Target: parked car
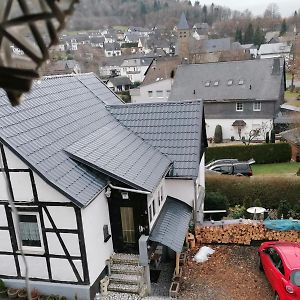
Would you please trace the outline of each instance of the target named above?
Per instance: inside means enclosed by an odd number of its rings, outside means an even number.
[[[227,164],[236,163],[240,161],[237,159],[220,159],[218,160],[214,160],[208,163],[205,167],[208,169],[213,166],[219,164]]]
[[[219,160],[209,163],[211,164],[206,165],[206,169],[213,171],[219,172],[222,174],[232,175],[241,176],[252,176],[253,174],[251,166],[251,164],[255,163],[255,162],[252,158],[251,160],[242,162],[235,159],[225,159],[223,160]]]
[[[267,279],[271,285],[274,295],[274,300],[293,300],[300,299],[300,243],[285,242],[278,241],[274,242],[266,242],[262,243],[258,250],[259,258],[259,265],[261,270],[264,271]]]

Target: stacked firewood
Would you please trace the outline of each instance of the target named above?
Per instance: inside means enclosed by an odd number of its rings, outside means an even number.
[[[300,242],[300,236],[297,231],[280,231],[270,230],[266,228],[263,224],[255,223],[257,224],[234,224],[219,226],[196,226],[195,231],[196,240],[197,244],[206,244],[215,243],[230,244],[249,245],[253,241],[258,241],[267,240],[271,241],[282,240],[296,242]]]

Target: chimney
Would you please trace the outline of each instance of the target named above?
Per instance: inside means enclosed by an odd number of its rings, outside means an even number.
[[[274,58],[273,61],[272,71],[272,75],[280,75],[280,59],[278,58]]]

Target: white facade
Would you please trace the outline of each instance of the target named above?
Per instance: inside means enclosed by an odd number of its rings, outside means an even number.
[[[143,81],[145,77],[145,73],[147,70],[149,66],[148,64],[144,65],[141,61],[144,59],[137,58],[133,58],[133,59],[124,60],[124,61],[121,66],[121,76],[127,76],[131,81],[132,82],[141,82]]]
[[[206,123],[207,139],[214,138],[215,129],[217,125],[221,125],[222,129],[223,139],[226,140],[230,140],[232,136],[236,140],[240,140],[242,136],[247,140],[251,131],[252,130],[261,129],[259,135],[253,140],[265,140],[265,132],[271,131],[272,127],[273,121],[272,119],[247,119],[243,118],[246,124],[244,127],[241,127],[241,133],[239,137],[238,128],[232,125],[237,119],[206,119]]]
[[[83,230],[84,230],[87,258],[89,272],[90,282],[92,283],[96,281],[101,272],[105,267],[105,261],[110,258],[110,256],[113,252],[112,237],[106,243],[104,242],[103,227],[104,225],[108,225],[109,231],[111,235],[108,205],[106,195],[105,197],[104,191],[94,199],[87,207],[82,210]]]
[[[131,97],[131,102],[136,103],[159,102],[167,102],[170,94],[173,79],[166,79],[164,80],[158,80],[158,81],[148,85],[143,85],[139,87],[139,89],[132,90],[130,91]]]
[[[106,261],[113,252],[112,239],[104,242],[103,226],[107,225],[111,233],[107,201],[103,191],[85,208],[81,209],[72,204],[69,199],[52,187],[35,172],[30,173],[29,167],[4,145],[5,155],[10,175],[10,180],[16,205],[20,215],[36,216],[41,246],[30,246],[18,245],[14,251],[10,230],[16,227],[16,221],[13,215],[13,224],[8,222],[10,211],[4,173],[0,171],[0,276],[5,276],[4,280],[9,287],[24,287],[24,280],[17,280],[19,267],[20,275],[24,276],[25,270],[22,258],[17,250],[23,247],[29,268],[29,276],[37,279],[30,285],[47,294],[56,294],[59,289],[60,294],[73,299],[76,293],[81,300],[90,300],[89,286],[94,283],[104,269]],[[17,266],[13,254],[17,252],[18,264]],[[35,190],[39,201],[35,202]],[[2,156],[0,155],[1,168],[3,165]],[[67,283],[76,284],[76,289]],[[82,282],[78,282],[78,275]],[[87,271],[84,275],[85,265]],[[56,284],[51,283],[56,280]],[[31,184],[34,179],[34,185]],[[51,278],[48,277],[51,272]]]

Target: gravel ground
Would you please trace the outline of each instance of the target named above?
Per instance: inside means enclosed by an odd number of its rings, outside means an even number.
[[[184,269],[184,275],[180,293],[178,299],[183,300],[234,300],[273,300],[273,295],[271,289],[263,273],[258,270],[257,261],[257,248],[246,246],[227,246],[210,246],[216,251],[206,263],[197,263],[191,260],[195,252],[189,254],[188,262]]]

